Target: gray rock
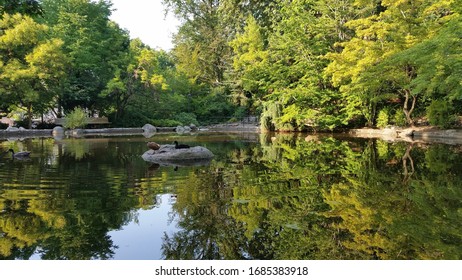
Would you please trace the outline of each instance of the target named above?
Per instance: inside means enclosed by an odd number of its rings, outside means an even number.
[[[146,124],[141,128],[145,131],[143,132],[155,132],[157,131],[156,127],[150,124]]]
[[[158,150],[150,150],[144,153],[141,157],[146,161],[156,163],[164,165],[187,166],[194,165],[201,165],[208,164],[214,156],[212,152],[206,148],[201,146],[197,146],[185,149],[175,149],[175,145],[161,145]]]
[[[64,135],[65,130],[64,129],[64,128],[60,126],[57,126],[53,128],[52,134],[53,136],[57,136]]]
[[[15,127],[8,127],[6,130],[6,131],[11,132],[15,132],[19,131],[19,128]]]

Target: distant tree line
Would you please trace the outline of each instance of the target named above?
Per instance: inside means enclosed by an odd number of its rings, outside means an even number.
[[[176,37],[173,53],[177,60],[177,65],[191,78],[223,91],[235,102],[255,114],[261,115],[262,127],[271,130],[332,130],[360,126],[413,125],[418,118],[427,119],[431,124],[446,127],[454,124],[455,116],[461,113],[462,85],[460,81],[462,67],[461,46],[461,4],[453,0],[438,1],[434,0],[373,1],[353,0],[275,0],[251,1],[243,0],[164,0],[164,4],[184,22]]]
[[[361,126],[414,125],[417,119],[425,119],[431,124],[443,127],[454,126],[462,106],[461,5],[454,0],[373,1],[351,0],[163,0],[164,7],[182,21],[174,40],[174,48],[169,52],[150,48],[138,39],[130,39],[128,32],[109,19],[113,8],[111,1],[67,0],[24,1],[0,1],[0,112],[5,115],[21,114],[30,123],[33,118],[53,110],[58,118],[81,107],[90,115],[106,115],[115,126],[139,126],[145,123],[157,125],[204,124],[220,120],[235,120],[247,115],[259,115],[263,129],[280,131],[335,130]]]

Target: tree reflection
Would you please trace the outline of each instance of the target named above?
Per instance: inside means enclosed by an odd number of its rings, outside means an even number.
[[[262,138],[259,146],[246,147],[230,153],[227,163],[217,162],[207,170],[203,170],[190,176],[186,185],[179,190],[175,212],[179,217],[182,230],[170,236],[165,235],[163,250],[165,259],[460,259],[461,245],[460,203],[462,196],[460,185],[460,152],[447,146],[420,146],[404,143],[390,143],[377,140],[341,140],[330,137],[302,137],[286,134]]]
[[[231,218],[227,213],[229,202],[232,197],[232,190],[229,186],[229,181],[225,179],[227,175],[233,175],[233,172],[226,172],[229,166],[223,163],[219,163],[215,165],[196,170],[190,174],[186,184],[179,189],[177,199],[174,208],[176,214],[180,220],[179,225],[182,229],[171,237],[165,234],[162,248],[164,259],[242,259],[242,253],[240,249],[243,241],[242,234],[242,227]]]
[[[113,144],[103,140],[93,141],[77,140],[69,141],[63,146],[62,141],[56,144],[51,140],[33,140],[23,143],[35,152],[30,162],[13,162],[3,167],[0,174],[0,259],[29,259],[34,255],[44,259],[60,260],[69,259],[112,259],[116,248],[108,234],[112,230],[117,229],[135,219],[136,208],[151,208],[157,195],[151,191],[149,200],[144,192],[141,200],[133,187],[134,182],[144,171],[145,164],[141,162],[140,168],[134,167],[138,163],[133,162],[129,146],[124,146],[120,149],[106,148]],[[145,205],[142,201],[149,201],[149,206]]]
[[[166,259],[462,259],[462,156],[460,146],[428,145],[413,143],[391,143],[378,140],[344,139],[321,135],[313,136],[290,134],[275,135],[261,135],[260,142],[232,140],[208,144],[217,155],[210,165],[201,167],[167,168],[147,164],[138,157],[145,151],[145,144],[122,143],[99,139],[76,148],[76,152],[47,140],[20,143],[28,150],[34,149],[40,155],[27,162],[12,162],[0,168],[0,259],[28,259],[37,255],[44,259],[110,259],[114,257],[116,247],[107,233],[136,219],[137,210],[155,207],[159,193],[175,191],[175,201],[172,206],[171,219],[179,227],[178,231],[164,234],[162,252]]]

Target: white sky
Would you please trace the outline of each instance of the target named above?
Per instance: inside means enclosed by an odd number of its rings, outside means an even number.
[[[179,22],[170,12],[165,18],[164,7],[161,0],[112,0],[114,10],[110,19],[117,22],[121,28],[128,30],[132,39],[139,38],[146,44],[154,48],[160,48],[166,50],[170,50],[172,47],[171,38],[172,40],[172,34],[176,33]]]

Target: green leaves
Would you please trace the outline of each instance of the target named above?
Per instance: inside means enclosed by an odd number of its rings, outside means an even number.
[[[376,117],[377,107],[386,106],[392,107],[396,105],[390,101],[396,99],[392,96],[401,96],[403,103],[402,108],[409,124],[413,123],[411,115],[416,103],[416,98],[423,94],[422,89],[430,84],[432,79],[430,76],[438,76],[438,71],[433,67],[419,67],[419,61],[432,61],[441,55],[438,51],[427,48],[431,43],[419,47],[419,43],[424,42],[434,35],[440,28],[440,23],[450,19],[450,1],[442,2],[438,1],[423,0],[419,1],[382,1],[383,11],[377,14],[353,20],[346,24],[355,31],[355,37],[348,41],[336,45],[341,48],[341,53],[330,52],[327,56],[332,62],[325,68],[325,73],[329,76],[345,98],[351,115],[363,115],[369,120],[368,124],[371,125]],[[366,104],[370,104],[367,111],[362,110]],[[422,71],[428,71],[425,79]],[[440,41],[437,45],[444,46]],[[425,86],[418,82],[420,79]]]
[[[43,6],[46,11],[43,21],[49,25],[53,35],[63,41],[63,49],[69,59],[69,65],[66,69],[67,79],[61,82],[62,89],[59,98],[63,111],[69,111],[78,105],[96,111],[104,111],[106,103],[98,98],[108,83],[114,76],[116,70],[123,67],[121,58],[128,52],[129,38],[127,33],[109,21],[111,3],[105,1],[71,0],[55,1],[47,0],[43,2]]]
[[[11,16],[6,13],[1,21],[0,19],[0,27],[4,30],[0,37],[0,53],[3,63],[0,68],[0,84],[5,94],[9,95],[8,99],[4,101],[8,106],[16,105],[20,105],[27,109],[30,120],[35,107],[40,111],[45,109],[57,94],[54,87],[57,80],[63,76],[66,63],[66,58],[62,52],[62,41],[57,39],[47,39],[49,28],[45,25],[35,22],[32,18],[18,14]]]

